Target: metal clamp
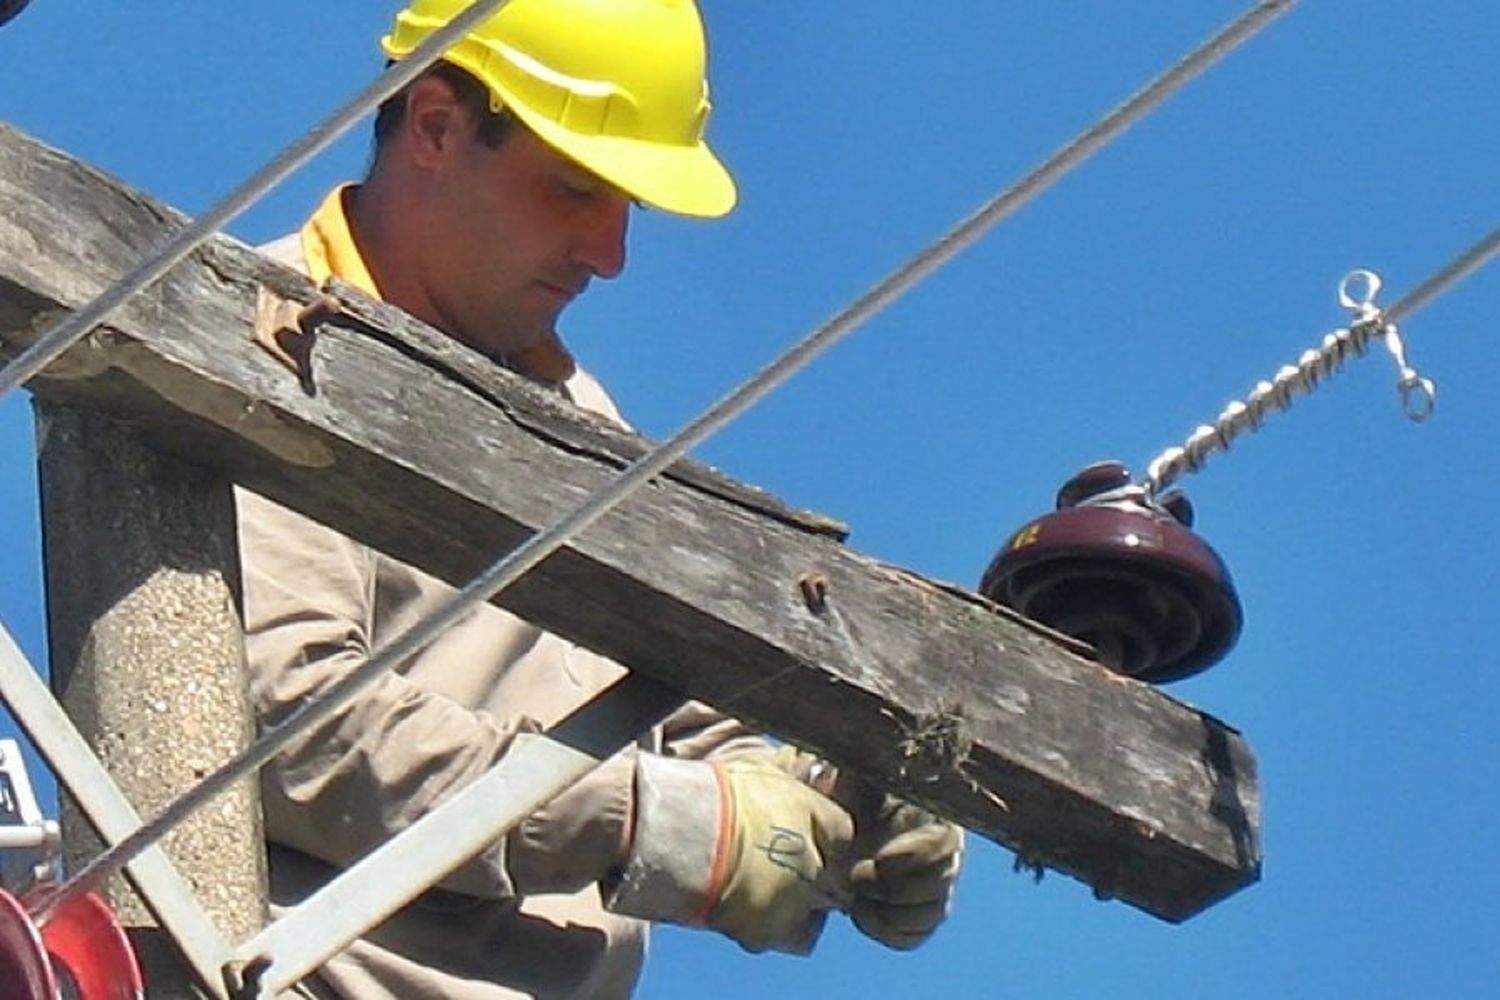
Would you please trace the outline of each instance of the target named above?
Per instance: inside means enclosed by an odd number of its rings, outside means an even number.
[[[1377,274],[1366,269],[1356,269],[1346,276],[1339,284],[1338,298],[1341,305],[1355,314],[1357,324],[1378,328],[1387,349],[1395,361],[1399,370],[1397,387],[1405,415],[1415,422],[1423,422],[1431,416],[1435,408],[1436,386],[1433,380],[1423,377],[1408,363],[1403,341],[1395,322],[1381,322],[1382,310],[1373,302],[1383,283]]]
[[[60,827],[56,821],[45,818],[41,813],[18,741],[4,738],[0,743],[0,851],[6,852],[0,859],[0,883],[19,893],[34,883],[51,879],[57,874],[61,851]]]

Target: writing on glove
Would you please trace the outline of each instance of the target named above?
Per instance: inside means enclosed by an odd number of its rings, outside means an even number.
[[[730,835],[723,840],[724,885],[705,922],[731,936],[750,951],[776,950],[798,954],[809,953],[822,930],[828,910],[839,908],[844,898],[841,875],[854,834],[853,820],[843,808],[764,760],[748,759],[715,765],[725,785],[730,813]]]
[[[828,913],[849,900],[846,882],[855,827],[847,810],[776,766],[769,755],[760,754],[721,762],[668,759],[643,754],[637,766],[634,831],[626,863],[608,888],[608,906],[617,913],[717,929],[753,952],[772,950],[807,955],[821,934]]]

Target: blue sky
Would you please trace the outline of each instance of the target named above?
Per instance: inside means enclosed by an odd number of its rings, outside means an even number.
[[[1223,665],[1170,691],[1242,729],[1259,758],[1265,814],[1263,880],[1181,926],[1169,926],[1054,873],[1033,885],[1001,847],[975,843],[949,926],[914,955],[886,953],[838,921],[813,959],[754,958],[707,934],[667,929],[656,936],[641,996],[1260,997],[1478,997],[1500,990],[1500,868],[1489,849],[1500,815],[1493,719],[1500,710],[1500,666],[1491,637],[1500,536],[1494,528],[1500,269],[1488,269],[1404,324],[1413,363],[1440,384],[1437,416],[1419,427],[1401,417],[1390,360],[1373,354],[1188,481],[1202,531],[1232,567],[1247,610],[1243,639]],[[1058,483],[1087,462],[1117,456],[1137,468],[1347,319],[1333,298],[1338,279],[1360,265],[1385,276],[1387,303],[1500,222],[1500,131],[1494,10],[1476,0],[1395,5],[1309,0],[698,452],[733,475],[850,522],[856,548],[937,577],[971,585],[1005,535],[1048,506]],[[627,275],[593,290],[564,317],[563,334],[646,434],[665,435],[1242,10],[1238,0],[1036,3],[995,0],[844,4],[703,0],[712,37],[713,141],[740,181],[742,204],[726,222],[700,224],[647,212],[635,220]],[[255,5],[49,0],[0,31],[0,117],[189,212],[199,212],[370,78],[393,2],[259,0]],[[21,393],[0,402],[0,505],[12,541],[0,554],[0,615],[36,661],[44,657],[30,408]],[[294,229],[328,186],[361,172],[368,145],[363,127],[232,227],[251,243]]]

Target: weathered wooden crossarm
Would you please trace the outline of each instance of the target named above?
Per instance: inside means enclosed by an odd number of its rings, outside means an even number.
[[[1258,877],[1258,797],[1254,759],[1237,732],[1147,686],[1119,678],[1070,651],[1066,643],[965,592],[871,560],[841,545],[837,527],[686,462],[499,597],[498,602],[536,622],[865,774],[1016,850],[1026,862],[1057,868],[1164,918],[1180,920]],[[343,311],[318,324],[305,385],[251,341],[248,331],[261,287],[305,303],[316,293],[309,283],[228,239],[215,240],[32,384],[37,394],[96,405],[133,420],[160,447],[185,456],[459,585],[531,531],[571,508],[642,447],[640,442],[560,403],[523,380],[479,361],[397,311],[342,290]],[[0,344],[12,354],[64,309],[77,307],[159,240],[173,213],[97,172],[0,125]]]

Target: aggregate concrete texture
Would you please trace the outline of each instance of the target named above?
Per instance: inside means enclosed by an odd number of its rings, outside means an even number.
[[[248,743],[255,730],[246,688],[233,498],[230,484],[202,470],[146,448],[128,426],[96,412],[37,400],[37,418],[52,685],[77,726],[142,817],[150,817]],[[260,807],[253,779],[218,797],[162,842],[204,909],[229,941],[240,941],[263,925],[266,914],[266,874]],[[93,830],[65,795],[63,812],[64,852],[68,868],[75,871],[101,849]],[[118,876],[106,891],[126,927],[149,928],[156,922],[134,891]]]

